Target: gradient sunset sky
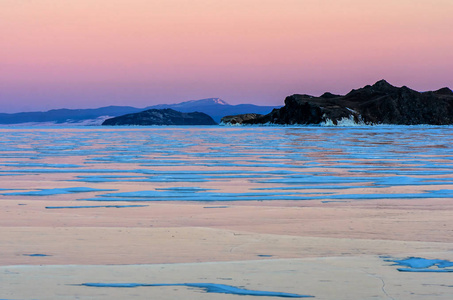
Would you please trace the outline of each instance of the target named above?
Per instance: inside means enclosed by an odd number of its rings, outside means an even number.
[[[141,107],[163,103],[172,103],[211,97],[219,97],[232,104],[251,103],[262,105],[283,105],[285,96],[296,93],[319,95],[326,91],[344,94],[353,89],[384,79],[397,86],[405,85],[420,91],[438,89],[445,86],[453,88],[453,0],[181,0],[0,0],[0,112],[47,110],[57,108],[93,108],[110,105],[127,105]]]

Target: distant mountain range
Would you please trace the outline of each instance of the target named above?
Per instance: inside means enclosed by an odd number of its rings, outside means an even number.
[[[177,111],[186,113],[191,112],[200,112],[210,115],[218,124],[223,116],[249,113],[266,114],[270,112],[274,108],[279,108],[276,106],[260,106],[249,104],[230,105],[221,99],[217,98],[207,98],[209,99],[194,100],[173,104],[163,104],[145,107],[146,108],[137,108],[129,106],[111,106],[92,109],[57,109],[41,112],[0,113],[0,124],[18,124],[29,123],[39,125],[48,125],[52,124],[67,125],[101,125],[103,121],[109,118],[115,117],[127,114],[135,113],[151,109],[164,109],[169,108]]]
[[[219,98],[210,98],[206,99],[188,101],[176,104],[164,104],[147,107],[145,110],[152,109],[164,109],[168,108],[173,109],[177,111],[184,112],[195,112],[195,111],[204,113],[210,116],[218,123],[220,122],[221,118],[228,115],[232,115],[248,113],[266,114],[270,112],[275,108],[278,108],[282,106],[260,106],[248,104],[231,105]]]

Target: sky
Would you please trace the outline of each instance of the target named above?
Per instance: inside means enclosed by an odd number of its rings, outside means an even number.
[[[453,0],[183,0],[0,0],[0,112],[39,111],[61,108],[93,108],[111,105],[128,105],[137,107],[214,97],[221,98],[230,104],[251,103],[262,105],[282,105],[286,96],[297,93],[320,95],[327,91],[340,95],[383,79],[397,86],[405,85],[418,91],[435,90],[446,86],[453,89]]]

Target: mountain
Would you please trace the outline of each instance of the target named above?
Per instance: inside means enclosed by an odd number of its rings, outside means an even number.
[[[13,124],[30,123],[63,124],[81,124],[79,123],[87,124],[91,123],[100,125],[104,120],[110,117],[115,116],[142,111],[143,109],[136,108],[128,106],[110,106],[94,109],[56,109],[44,112],[25,112],[8,114],[6,113],[0,113],[0,124]]]
[[[108,119],[103,122],[102,125],[217,125],[217,123],[207,114],[199,112],[184,113],[171,109],[167,108],[165,109],[151,109],[137,113],[129,114]]]
[[[217,106],[220,105],[226,106],[230,106],[228,103],[223,100],[219,98],[205,98],[207,99],[196,100],[192,100],[179,103],[175,104],[161,104],[148,107],[150,109],[158,109],[171,108],[176,110],[177,109],[191,109],[199,107]]]
[[[343,96],[326,93],[319,97],[303,94],[297,94],[286,97],[284,107],[274,110],[269,114],[242,121],[243,124],[262,124],[266,123],[283,124],[312,124],[331,123],[335,125],[344,122],[352,122],[360,124],[387,124],[410,125],[422,124],[443,125],[453,124],[453,91],[447,87],[436,91],[418,92],[407,87],[396,87],[381,79],[373,85],[368,85],[360,89],[354,90]]]
[[[268,113],[278,106],[260,106],[249,104],[230,105],[221,99],[217,98],[208,98],[206,99],[188,101],[176,104],[164,104],[152,106],[147,107],[146,109],[159,109],[170,108],[182,112],[191,112],[196,111],[205,113],[209,115],[218,123],[219,123],[222,117],[229,115],[233,115],[251,113],[264,114]]]
[[[127,106],[111,106],[92,109],[57,109],[44,112],[25,112],[8,114],[6,113],[0,113],[0,124],[17,124],[26,123],[49,124],[72,125],[100,125],[106,119],[127,114],[135,113],[151,109],[161,109],[170,108],[182,112],[192,112],[196,111],[205,113],[209,115],[218,123],[223,116],[236,114],[253,113],[265,114],[270,112],[275,107],[271,106],[260,106],[249,104],[231,105],[218,98],[207,98],[209,99],[194,100],[173,104],[163,104],[145,107],[146,108],[138,108]]]

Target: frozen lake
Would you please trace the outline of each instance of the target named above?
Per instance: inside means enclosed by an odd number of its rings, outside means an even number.
[[[335,128],[331,127],[75,127],[71,128],[39,127],[4,127],[0,129],[0,178],[1,198],[47,197],[56,201],[77,200],[85,206],[92,202],[109,204],[119,201],[208,201],[270,201],[287,200],[352,201],[378,199],[453,198],[453,140],[452,127],[397,126]]]
[[[313,296],[317,299],[338,300],[361,299],[452,299],[451,276],[453,269],[453,140],[452,127],[411,126],[341,127],[213,127],[0,127],[0,260],[1,299],[159,299],[219,300],[228,299],[254,299],[258,296],[294,298]]]

